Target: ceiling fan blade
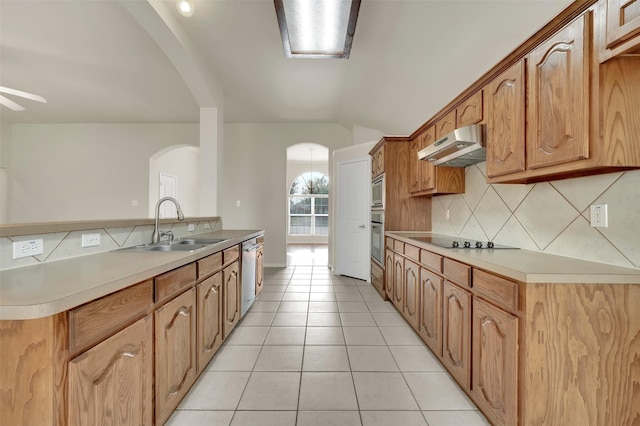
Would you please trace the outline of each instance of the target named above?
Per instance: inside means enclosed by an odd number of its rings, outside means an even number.
[[[1,95],[0,96],[0,104],[5,106],[10,109],[14,111],[23,111],[26,109],[25,108],[5,97]]]
[[[26,92],[13,89],[1,86],[0,87],[0,93],[4,93],[6,94],[18,96],[27,99],[43,103],[47,103],[47,101],[44,97]]]

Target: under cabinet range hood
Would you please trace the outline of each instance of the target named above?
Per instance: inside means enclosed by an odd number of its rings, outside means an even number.
[[[485,161],[486,157],[486,151],[484,137],[484,130],[482,124],[475,124],[457,129],[428,146],[418,152],[418,156],[419,160],[431,161],[434,166],[457,167],[464,167]]]

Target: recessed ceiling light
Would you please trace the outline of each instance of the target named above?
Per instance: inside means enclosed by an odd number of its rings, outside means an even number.
[[[193,16],[195,9],[195,5],[193,0],[177,0],[176,3],[177,8],[179,12],[182,16],[189,17]]]
[[[353,38],[361,0],[324,0],[320,1],[300,0],[274,0],[275,7],[286,57],[291,58],[349,58]]]

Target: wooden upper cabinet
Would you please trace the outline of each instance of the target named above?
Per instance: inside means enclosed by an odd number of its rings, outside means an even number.
[[[372,179],[378,176],[383,173],[384,173],[385,169],[384,145],[379,146],[371,155],[372,159],[372,164],[371,175]]]
[[[452,110],[438,121],[435,126],[436,130],[436,140],[442,137],[456,129],[456,110]]]
[[[481,89],[456,108],[456,127],[463,127],[469,125],[478,123],[483,120],[483,91]]]
[[[422,134],[409,141],[409,153],[412,164],[410,168],[410,178],[409,176],[410,192],[413,193],[420,192],[421,188],[420,186],[421,180],[421,165],[422,161],[418,159],[418,152],[422,149],[423,145],[422,141],[424,136]]]
[[[490,83],[484,92],[487,99],[487,176],[493,177],[525,170],[525,72],[524,60],[520,60],[510,68]]]
[[[640,44],[640,0],[606,0],[606,47],[610,49],[630,40],[634,39],[634,46]]]
[[[528,109],[527,160],[529,169],[533,169],[576,161],[589,158],[589,87],[591,15],[586,13],[546,40],[529,54],[528,65]]]
[[[435,168],[431,162],[419,160],[420,176],[420,191],[428,191],[436,189],[436,172]],[[430,127],[423,133],[421,141],[421,150],[435,142],[435,127]]]

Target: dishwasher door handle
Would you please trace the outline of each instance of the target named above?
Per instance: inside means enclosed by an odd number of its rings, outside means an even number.
[[[243,249],[243,251],[248,252],[257,250],[260,246],[260,244],[256,244],[254,245]]]

